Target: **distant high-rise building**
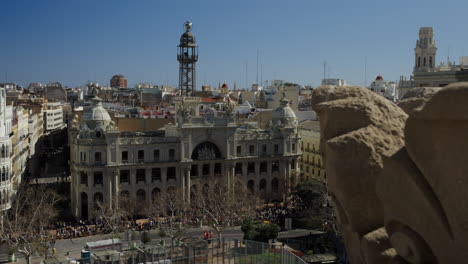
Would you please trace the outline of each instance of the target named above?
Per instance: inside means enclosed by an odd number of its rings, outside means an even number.
[[[190,21],[186,21],[184,25],[186,31],[182,35],[180,39],[180,43],[178,46],[178,51],[177,58],[179,62],[179,88],[181,96],[191,96],[196,87],[196,63],[198,59],[198,51],[194,34],[191,32],[192,24]]]
[[[118,88],[122,89],[123,88],[127,88],[128,86],[127,79],[122,75],[115,75],[111,78],[110,82],[110,86],[113,88]]]

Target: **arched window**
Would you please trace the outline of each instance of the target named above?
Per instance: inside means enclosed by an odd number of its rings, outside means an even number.
[[[433,67],[432,56],[430,56],[429,59],[429,67],[432,68]]]
[[[207,195],[208,195],[210,188],[208,184],[204,184],[202,192],[204,193],[202,194],[206,196]]]
[[[267,183],[265,179],[262,179],[259,184],[259,190],[261,191],[265,191],[266,189],[266,187]]]
[[[171,186],[167,188],[167,194],[174,194],[176,189],[175,188],[174,186]]]
[[[88,218],[88,196],[86,192],[82,192],[81,195],[81,217],[83,220],[87,220]]]
[[[94,203],[97,208],[98,205],[102,205],[103,201],[103,194],[101,192],[97,192],[96,194],[95,192],[94,199]]]
[[[152,201],[155,202],[160,196],[161,191],[160,190],[159,188],[154,188],[152,191]]]
[[[137,201],[145,201],[146,199],[146,193],[143,189],[139,189],[136,194],[136,197]]]
[[[272,191],[274,192],[278,192],[279,188],[279,183],[277,178],[273,178],[271,183],[272,187]]]
[[[421,63],[421,59],[420,56],[418,56],[417,67],[420,67]]]
[[[125,190],[124,190],[120,192],[120,199],[128,199],[130,198],[130,194],[129,191]]]
[[[424,57],[423,62],[423,66],[426,66],[426,57]]]
[[[251,194],[255,194],[254,193],[255,184],[253,180],[249,180],[247,186],[248,189]]]
[[[5,167],[2,167],[1,176],[1,181],[5,181],[6,179],[5,175],[6,177]]]
[[[192,153],[191,158],[194,160],[210,160],[221,159],[222,157],[221,152],[217,146],[213,143],[208,141],[206,141],[196,146]]]

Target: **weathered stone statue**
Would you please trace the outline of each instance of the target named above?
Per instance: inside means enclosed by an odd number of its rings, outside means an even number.
[[[431,88],[414,93],[421,98],[414,101],[403,101],[404,111],[393,103],[367,89],[359,87],[320,87],[313,92],[313,108],[319,115],[321,127],[321,138],[329,190],[334,203],[339,227],[342,232],[351,263],[465,263],[468,258],[468,247],[466,241],[468,234],[468,162],[466,162],[468,143],[465,136],[468,130],[468,83],[458,83],[439,90]],[[404,100],[414,100],[410,95]]]

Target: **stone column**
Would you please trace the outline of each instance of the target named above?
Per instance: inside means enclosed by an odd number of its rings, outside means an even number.
[[[286,188],[285,193],[288,194],[289,194],[291,186],[290,187],[291,172],[290,165],[291,161],[290,160],[286,160],[286,168],[285,166],[286,174]]]
[[[185,182],[186,186],[186,201],[189,202],[190,202],[191,197],[191,171],[191,166],[189,165],[186,169],[186,178]]]
[[[120,173],[118,168],[116,168],[114,172],[113,179],[114,177],[114,197],[116,204],[118,204],[119,194],[119,189],[120,177]]]

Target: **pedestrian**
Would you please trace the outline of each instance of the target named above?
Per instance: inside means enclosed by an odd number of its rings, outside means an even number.
[[[54,248],[56,247],[52,248],[52,256],[55,256],[56,254],[56,248]]]
[[[210,231],[209,236],[209,243],[211,243],[212,238],[213,240],[213,235],[214,237],[213,231]]]
[[[203,235],[203,239],[206,240],[208,240],[209,236],[208,232],[205,230]]]

